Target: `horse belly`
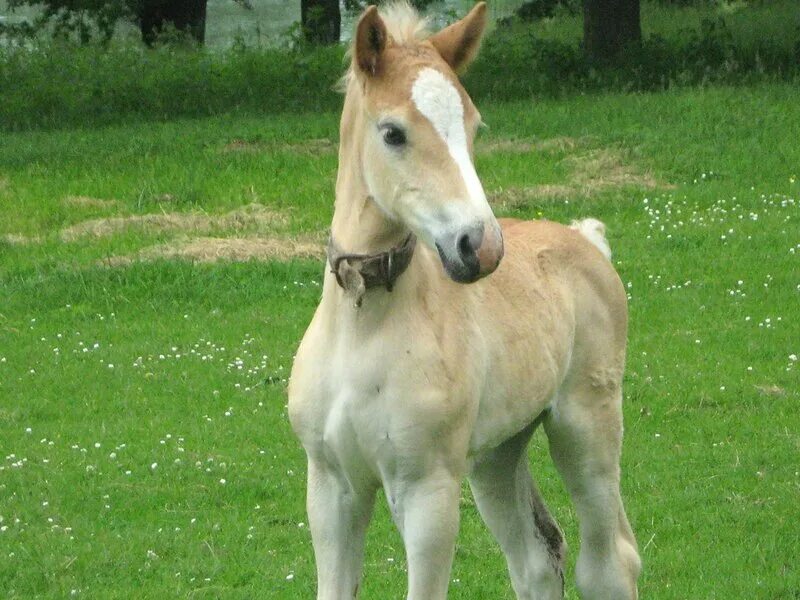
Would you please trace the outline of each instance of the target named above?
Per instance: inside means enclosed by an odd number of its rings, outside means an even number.
[[[470,442],[470,453],[475,454],[487,449],[495,447],[520,431],[533,421],[550,406],[558,388],[559,378],[540,372],[529,372],[506,378],[495,376],[487,380],[487,388],[479,404],[478,412]]]
[[[568,311],[557,311],[550,307],[538,306],[532,302],[524,308],[514,307],[506,311],[506,318],[498,318],[496,313],[483,328],[491,333],[486,337],[487,367],[470,448],[472,453],[496,446],[525,428],[550,406],[568,371],[571,358],[574,321]]]

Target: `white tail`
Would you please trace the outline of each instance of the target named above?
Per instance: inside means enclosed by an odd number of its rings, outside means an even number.
[[[608,242],[605,236],[605,224],[598,220],[593,218],[589,218],[578,221],[573,221],[569,227],[579,232],[598,248],[607,259],[611,260],[612,253]]]

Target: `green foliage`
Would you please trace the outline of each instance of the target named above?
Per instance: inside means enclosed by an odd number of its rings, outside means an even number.
[[[125,45],[102,48],[95,46],[78,47],[63,43],[42,43],[31,50],[23,48],[0,49],[0,127],[15,129],[35,127],[58,127],[94,123],[109,123],[133,119],[163,119],[178,116],[198,116],[241,110],[269,113],[289,111],[332,109],[341,101],[333,88],[341,70],[343,49],[339,47],[325,48],[307,52],[289,52],[278,49],[236,49],[222,53],[166,45],[150,50]]]
[[[163,3],[167,3],[171,0],[7,0],[8,7],[12,9],[27,5],[41,8],[41,14],[34,23],[26,26],[4,26],[0,23],[0,36],[5,35],[16,38],[29,37],[36,31],[47,31],[57,38],[73,39],[85,45],[93,41],[99,41],[107,45],[114,35],[118,23],[123,20],[138,22],[145,8]],[[244,9],[253,10],[251,0],[232,0]],[[173,32],[166,31],[161,37],[166,42],[176,38]],[[185,43],[185,36],[176,36],[180,44]]]
[[[23,21],[19,23],[10,23],[0,22],[0,41],[4,41],[9,46],[23,44],[34,37],[36,30],[33,24],[27,21]]]
[[[343,0],[345,9],[355,12],[359,12],[365,9],[370,4],[376,4],[376,1],[362,0]],[[409,0],[409,3],[416,8],[421,10],[426,8],[430,5],[440,0]]]
[[[98,38],[107,43],[113,35],[117,22],[124,18],[134,18],[142,0],[7,0],[10,8],[28,5],[41,7],[42,13],[35,25],[37,30],[50,24],[53,28],[53,34],[58,37],[76,36],[79,41],[84,44]]]
[[[582,8],[579,0],[532,0],[526,2],[516,9],[513,16],[502,20],[500,24],[505,25],[512,25],[515,19],[524,22],[530,22],[552,17],[561,11],[571,14],[578,14]]]
[[[476,96],[509,99],[540,95],[557,95],[571,92],[621,89],[630,91],[663,90],[675,85],[703,85],[711,83],[734,84],[765,77],[791,80],[800,74],[800,29],[794,40],[763,38],[752,44],[735,39],[726,25],[725,19],[720,17],[714,20],[704,20],[699,31],[690,32],[679,38],[669,39],[652,34],[638,46],[629,49],[618,63],[600,68],[586,61],[580,46],[556,40],[544,40],[531,29],[519,24],[499,29],[485,41],[480,57],[465,78]]]
[[[181,116],[200,116],[233,111],[259,114],[336,109],[342,100],[334,88],[343,70],[343,47],[308,48],[298,27],[286,35],[284,48],[249,47],[242,41],[226,52],[180,47],[160,47],[148,52],[138,45],[114,42],[107,46],[91,44],[79,47],[64,41],[34,41],[20,45],[0,45],[0,128],[7,130],[121,122],[136,119],[165,119]],[[707,14],[697,27],[674,28],[675,17],[685,14],[679,9],[644,8],[656,14],[640,46],[630,49],[619,63],[600,67],[585,62],[575,29],[578,18],[561,14],[555,19],[528,24],[517,22],[498,27],[487,36],[481,54],[464,79],[476,100],[542,97],[606,90],[661,90],[676,86],[743,83],[760,80],[794,80],[800,73],[800,27],[791,28],[791,18],[798,19],[793,2],[769,11],[742,10],[733,15]]]

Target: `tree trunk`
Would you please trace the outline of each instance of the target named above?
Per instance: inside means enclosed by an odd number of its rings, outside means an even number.
[[[200,44],[204,44],[206,19],[206,8],[207,0],[143,0],[140,5],[139,16],[140,28],[143,41],[149,46],[152,46],[167,24],[173,25],[176,30],[186,32]]]
[[[593,60],[602,61],[614,59],[628,46],[640,42],[641,38],[640,7],[640,0],[584,0],[583,4],[584,14],[584,47],[588,57]]]
[[[340,39],[341,18],[339,0],[301,0],[301,23],[304,36],[307,41],[313,44],[319,44],[328,45],[338,43]]]

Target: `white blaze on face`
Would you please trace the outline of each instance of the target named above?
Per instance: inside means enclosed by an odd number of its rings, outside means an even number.
[[[470,156],[464,121],[464,107],[460,96],[454,85],[440,72],[430,67],[421,70],[412,87],[411,98],[419,112],[428,119],[447,146],[449,153],[460,170],[471,203],[478,213],[476,217],[486,218],[485,212],[490,212],[482,186],[476,172]]]

